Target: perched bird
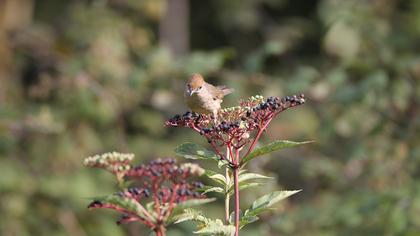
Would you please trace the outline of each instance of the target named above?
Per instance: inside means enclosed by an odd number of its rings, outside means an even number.
[[[217,113],[221,108],[221,104],[225,95],[227,95],[233,92],[233,89],[229,88],[225,86],[214,86],[204,81],[203,77],[199,74],[193,74],[188,81],[186,85],[184,96],[187,104],[190,109],[194,112],[207,114],[209,113],[213,114],[216,119]]]

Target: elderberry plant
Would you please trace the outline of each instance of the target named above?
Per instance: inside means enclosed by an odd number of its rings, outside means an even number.
[[[259,139],[270,123],[278,114],[288,109],[305,103],[305,96],[301,94],[282,98],[276,97],[270,97],[265,100],[262,96],[255,96],[241,102],[235,107],[222,109],[215,118],[211,115],[188,112],[182,115],[176,115],[165,122],[166,126],[179,127],[186,127],[195,131],[205,138],[211,146],[212,151],[193,143],[186,143],[179,146],[175,150],[178,155],[190,159],[208,159],[215,160],[219,167],[225,167],[225,175],[206,169],[206,175],[215,182],[215,186],[206,186],[203,193],[214,192],[223,194],[225,201],[225,223],[218,219],[218,225],[212,220],[206,218],[202,213],[190,209],[184,210],[184,214],[179,216],[177,222],[188,220],[194,220],[199,222],[197,233],[213,235],[239,235],[239,230],[246,225],[259,219],[258,215],[264,211],[270,209],[276,203],[300,191],[301,190],[285,191],[277,191],[263,196],[254,201],[252,205],[244,211],[240,211],[240,198],[239,191],[248,188],[262,184],[253,181],[270,178],[259,174],[246,172],[245,165],[255,158],[283,148],[292,147],[308,143],[309,142],[295,142],[284,140],[278,140],[266,145],[256,148]],[[234,205],[232,214],[230,208],[230,198],[234,194]]]
[[[133,154],[125,154],[114,152],[88,157],[84,160],[84,164],[88,167],[105,169],[110,172],[116,177],[120,191],[108,196],[97,198],[88,205],[89,209],[103,208],[115,210],[123,214],[116,224],[122,224],[132,222],[141,222],[149,228],[154,231],[157,236],[164,236],[166,231],[166,226],[172,223],[183,214],[182,209],[209,202],[215,199],[209,199],[197,191],[203,187],[202,183],[188,180],[190,177],[204,175],[204,170],[196,164],[188,163],[177,165],[175,159],[159,159],[152,161],[146,165],[132,166]]]

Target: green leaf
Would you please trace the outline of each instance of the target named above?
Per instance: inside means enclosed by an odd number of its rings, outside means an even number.
[[[186,208],[188,209],[184,209],[184,212],[174,217],[175,224],[177,224],[186,221],[192,220],[200,222],[205,224],[207,222],[211,220],[207,218],[199,211],[197,211],[191,208]]]
[[[205,175],[207,175],[209,178],[222,185],[223,187],[227,185],[227,184],[225,176],[216,172],[208,170],[206,170]]]
[[[214,160],[219,161],[219,159],[217,155],[212,151],[208,150],[204,148],[199,145],[192,143],[185,143],[180,145],[175,149],[175,153],[179,156],[189,159],[210,159]]]
[[[262,210],[268,209],[269,208],[276,203],[288,197],[301,191],[302,190],[295,190],[291,191],[276,191],[272,193],[263,196],[254,201],[250,209],[249,210],[254,213],[258,213]]]
[[[205,198],[203,199],[192,199],[179,203],[175,208],[181,209],[188,208],[194,206],[200,205],[215,201],[217,199],[215,198]]]
[[[197,234],[206,235],[210,235],[229,236],[233,236],[235,233],[235,226],[231,225],[224,225],[222,221],[219,219],[215,219],[217,220],[211,220],[205,224],[205,226],[194,232],[193,233]]]
[[[259,218],[260,217],[250,215],[246,216],[245,217],[243,213],[240,209],[240,229],[247,224],[257,221]],[[235,212],[233,211],[230,215],[229,219],[229,223],[231,224],[235,224],[234,223]]]
[[[210,178],[216,181],[217,182],[222,183],[220,184],[226,185],[226,180],[225,176],[224,176],[221,174],[214,174],[216,175],[207,176]]]
[[[103,203],[107,203],[116,206],[126,209],[128,211],[132,212],[141,217],[146,218],[152,220],[151,216],[141,204],[132,198],[122,197],[118,195],[115,194],[104,197],[100,198],[96,198],[96,200],[98,200]]]
[[[265,183],[240,183],[239,186],[239,190],[243,190],[248,188],[257,187],[262,185]],[[229,195],[233,195],[234,191],[234,190],[233,186],[230,190],[229,188]]]
[[[233,225],[235,224],[235,211],[232,211],[230,215],[229,216],[229,223]],[[240,209],[239,212],[240,218],[244,217],[243,216],[243,213]]]
[[[270,177],[259,174],[253,173],[246,173],[239,175],[238,180],[239,183],[244,182],[249,180],[260,179],[271,179],[274,177]]]
[[[179,203],[173,210],[171,215],[168,219],[168,223],[173,222],[183,209],[190,208],[190,207],[205,204],[216,200],[216,198],[206,198],[204,199],[192,199]]]
[[[278,140],[264,146],[258,148],[253,151],[245,157],[243,159],[241,162],[241,166],[245,164],[249,161],[255,158],[275,151],[286,148],[298,146],[314,142],[313,141],[297,142],[296,142],[285,140]]]
[[[222,221],[218,219],[215,220],[205,217],[202,212],[197,211],[193,209],[184,209],[183,213],[176,216],[175,219],[175,223],[180,223],[185,221],[192,220],[198,222],[198,230],[194,232],[195,234],[208,235],[233,236],[235,232],[235,227],[232,225],[224,225]]]
[[[223,188],[219,187],[206,186],[202,189],[205,190],[201,193],[204,194],[211,192],[225,193],[223,192],[225,192]]]
[[[265,179],[272,179],[272,177],[270,177],[254,173],[245,173],[243,172],[239,174],[238,181],[239,185],[239,189],[244,189],[252,186],[252,184],[254,184],[254,186],[262,185],[258,183],[253,183],[250,185],[246,186],[246,181],[260,179],[258,180]],[[231,183],[229,187],[229,193],[231,193],[232,192],[234,188],[233,183]]]
[[[219,159],[218,162],[218,168],[221,169],[223,167],[229,166],[229,162],[223,159]]]
[[[240,229],[241,229],[246,225],[254,222],[260,219],[259,218],[258,216],[248,215],[250,216],[243,216],[240,220]]]
[[[278,202],[288,197],[301,191],[302,190],[295,190],[291,191],[277,191],[263,196],[254,201],[251,207],[245,211],[244,215],[241,219],[241,227],[242,227],[247,224],[255,221],[258,220],[257,214],[258,215],[264,211],[271,209],[272,206]]]

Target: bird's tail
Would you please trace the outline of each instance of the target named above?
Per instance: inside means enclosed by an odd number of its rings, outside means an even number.
[[[217,86],[217,88],[218,88],[223,92],[223,96],[225,96],[229,94],[234,92],[234,89],[233,88],[229,88],[225,86]]]

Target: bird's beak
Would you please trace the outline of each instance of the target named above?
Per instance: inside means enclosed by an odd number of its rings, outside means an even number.
[[[195,92],[193,89],[189,88],[187,91],[189,96],[192,96]]]

